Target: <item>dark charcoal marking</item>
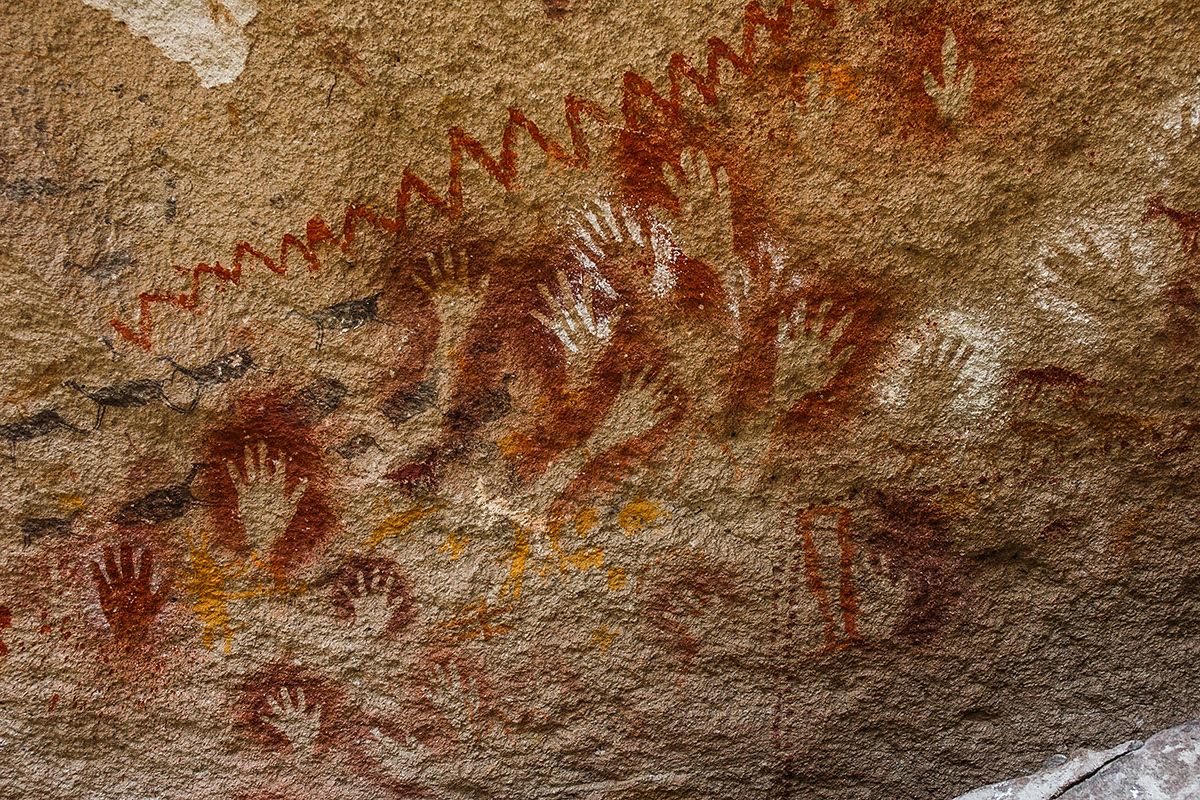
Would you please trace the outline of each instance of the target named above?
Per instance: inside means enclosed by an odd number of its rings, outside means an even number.
[[[59,195],[61,188],[52,179],[42,177],[33,179],[19,178],[12,181],[4,182],[3,187],[4,194],[7,199],[19,203],[23,203],[29,200],[39,200],[43,197]]]
[[[163,387],[167,380],[140,379],[115,383],[93,390],[86,389],[75,380],[67,381],[63,384],[74,389],[97,403],[97,419],[94,427],[100,428],[107,407],[126,408],[140,407],[159,401],[176,411],[183,412],[189,410],[176,408],[166,396]]]
[[[391,324],[389,320],[380,317],[378,311],[378,300],[383,295],[381,291],[367,297],[339,302],[310,313],[293,310],[289,311],[285,318],[295,315],[313,322],[317,327],[318,334],[316,348],[321,349],[325,331],[331,330],[343,333],[363,326],[369,322],[379,322],[385,324]]]
[[[348,387],[337,379],[327,378],[320,378],[306,386],[300,391],[300,400],[304,407],[307,417],[314,422],[318,422],[340,407],[341,404],[348,392]]]
[[[17,443],[28,441],[43,437],[60,430],[68,430],[84,433],[88,432],[65,422],[55,410],[45,410],[33,415],[8,424],[0,425],[0,438],[7,440],[10,447],[10,458],[15,460],[15,448]]]
[[[453,409],[446,415],[446,429],[462,434],[468,434],[481,426],[501,418],[511,410],[512,400],[506,384],[482,396],[479,401],[470,405]]]
[[[398,426],[435,405],[437,396],[435,380],[431,378],[423,382],[410,392],[397,392],[386,399],[380,407],[380,411],[389,421]]]
[[[241,348],[220,356],[200,366],[192,368],[183,366],[167,355],[159,359],[167,362],[178,372],[192,379],[195,384],[195,392],[187,410],[193,410],[201,393],[207,388],[227,383],[242,378],[256,366],[248,348]]]
[[[382,448],[371,435],[363,433],[351,437],[341,444],[331,449],[346,460],[354,460],[363,454],[369,449],[375,449],[383,453]]]
[[[126,249],[100,254],[89,267],[72,261],[71,265],[98,281],[107,282],[114,280],[124,273],[132,264],[131,256]]]
[[[198,499],[191,492],[191,485],[196,475],[206,464],[194,464],[187,478],[181,483],[155,490],[122,506],[115,519],[119,525],[156,525],[182,517]]]
[[[48,537],[55,538],[66,538],[72,534],[75,519],[82,514],[82,511],[77,511],[67,517],[59,518],[28,518],[20,521],[19,526],[22,533],[22,541],[25,546],[29,546],[36,540]]]
[[[118,360],[125,357],[117,351],[111,341],[107,337],[102,337],[100,340],[111,354],[112,360]]]

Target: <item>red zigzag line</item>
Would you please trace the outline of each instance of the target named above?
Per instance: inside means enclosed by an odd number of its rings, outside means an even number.
[[[360,220],[391,234],[407,234],[406,210],[414,196],[452,218],[461,215],[464,202],[462,180],[464,156],[471,158],[507,191],[515,187],[518,168],[515,145],[518,134],[523,130],[550,160],[585,169],[589,162],[589,150],[580,121],[584,113],[605,124],[608,116],[596,103],[570,94],[565,99],[566,124],[571,136],[571,152],[545,134],[516,107],[509,107],[498,157],[493,157],[480,142],[457,126],[448,131],[450,161],[447,192],[444,198],[412,170],[405,168],[396,196],[396,215],[389,217],[362,204],[350,203],[344,212],[341,236],[335,234],[318,214],[308,221],[304,241],[289,232],[282,237],[277,261],[244,240],[236,244],[231,268],[201,263],[190,269],[176,267],[192,277],[190,293],[143,292],[139,296],[139,315],[134,327],[116,318],[109,323],[124,338],[148,351],[153,349],[154,307],[159,304],[191,310],[199,304],[204,275],[213,275],[220,283],[240,284],[245,256],[253,256],[274,273],[287,275],[289,250],[296,250],[312,272],[321,267],[314,250],[317,244],[327,241],[338,243],[343,251],[350,249]],[[743,14],[743,41],[740,55],[721,38],[710,37],[704,73],[692,66],[681,52],[671,55],[667,70],[669,93],[664,99],[649,80],[631,71],[624,75],[621,108],[626,127],[637,130],[645,103],[662,113],[668,122],[677,123],[682,119],[684,81],[692,82],[707,105],[716,103],[720,60],[725,60],[745,75],[753,65],[758,30],[765,29],[772,40],[782,43],[789,39],[793,0],[783,0],[774,16],[768,14],[757,0],[750,0]],[[832,23],[837,0],[802,0],[819,17]]]

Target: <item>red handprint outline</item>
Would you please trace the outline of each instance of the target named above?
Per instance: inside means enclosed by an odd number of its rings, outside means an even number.
[[[100,606],[115,639],[128,643],[135,643],[143,639],[167,599],[170,587],[170,580],[163,580],[155,592],[151,587],[153,557],[150,549],[143,550],[139,567],[135,568],[133,545],[124,541],[120,546],[120,563],[111,547],[104,547],[104,569],[96,561],[91,562],[91,569],[96,585]]]
[[[330,600],[335,614],[360,627],[365,635],[395,637],[415,616],[414,596],[406,577],[395,561],[357,556],[349,559],[337,573]]]

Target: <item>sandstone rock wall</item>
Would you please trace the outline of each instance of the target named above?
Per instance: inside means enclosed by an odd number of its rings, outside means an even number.
[[[513,0],[457,3],[11,0],[3,11],[0,231],[0,446],[0,795],[72,798],[946,798],[1039,768],[1051,754],[1146,738],[1140,751],[1081,756],[1009,788],[1114,797],[1145,775],[1154,733],[1194,718],[1199,614],[1195,472],[1200,206],[1200,6],[1164,0],[760,0],[698,4],[633,0]],[[1196,778],[1182,765],[1153,785],[1162,796],[1187,796]]]

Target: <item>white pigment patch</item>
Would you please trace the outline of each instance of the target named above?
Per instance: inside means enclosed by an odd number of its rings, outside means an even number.
[[[187,63],[193,68],[205,89],[233,82],[242,72],[251,45],[243,29],[259,12],[254,0],[83,0],[87,5],[110,13],[116,19],[126,24],[133,35],[145,37],[170,59]]]

